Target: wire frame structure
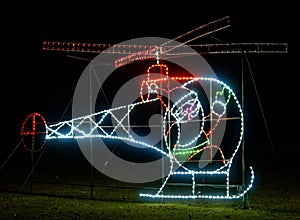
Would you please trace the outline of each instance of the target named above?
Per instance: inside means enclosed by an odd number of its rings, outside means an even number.
[[[134,103],[104,110],[52,124],[47,124],[45,119],[38,113],[34,113],[27,117],[22,127],[21,133],[23,140],[43,134],[46,141],[54,139],[73,139],[96,138],[118,140],[140,145],[155,151],[168,159],[167,166],[169,171],[163,175],[161,187],[156,192],[140,193],[140,197],[167,199],[235,199],[244,198],[247,193],[253,187],[254,173],[252,166],[248,167],[250,172],[247,185],[245,178],[245,166],[242,170],[243,179],[242,184],[231,184],[231,172],[234,161],[239,151],[243,150],[244,120],[243,105],[233,90],[224,82],[215,78],[205,77],[193,77],[186,75],[169,74],[169,66],[161,63],[160,60],[170,57],[191,56],[199,54],[287,53],[288,43],[240,43],[208,44],[193,45],[189,43],[199,38],[224,29],[230,27],[230,16],[222,18],[201,26],[191,31],[179,36],[160,45],[142,45],[120,44],[116,45],[73,42],[43,42],[43,50],[69,52],[118,54],[122,57],[115,60],[114,66],[118,68],[134,62],[146,60],[156,60],[156,64],[149,66],[147,70],[147,78],[142,82],[140,90],[140,100]],[[163,140],[156,146],[140,140],[136,140],[130,131],[130,118],[135,109],[152,103],[158,103],[161,107],[162,118],[161,127]],[[224,145],[217,137],[218,129],[224,129],[230,127],[234,132],[234,138],[225,139],[229,142]],[[38,147],[25,147],[32,153],[38,151],[44,147],[44,142]],[[197,125],[192,137],[185,137],[186,130],[193,129],[196,123]],[[203,182],[203,178],[211,179],[215,178],[219,181],[208,184]],[[213,186],[219,190],[212,192],[203,190],[208,186]],[[185,191],[174,191],[172,187],[185,186]],[[117,127],[106,123],[112,119],[117,122]],[[197,52],[186,52],[185,47],[192,47]],[[38,124],[42,125],[42,132],[37,129]],[[127,112],[120,117],[119,111]],[[204,98],[205,94],[209,94],[208,99]],[[120,129],[123,135],[117,135]],[[242,153],[242,162],[244,165],[244,157]],[[157,74],[161,77],[151,77]],[[171,96],[176,98],[170,101]],[[39,119],[41,123],[37,123]]]

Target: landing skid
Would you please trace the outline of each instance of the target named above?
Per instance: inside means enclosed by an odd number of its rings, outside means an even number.
[[[248,185],[243,188],[245,189],[241,191],[236,194],[230,194],[229,190],[229,183],[226,184],[226,189],[225,194],[221,195],[202,195],[204,194],[199,195],[194,192],[190,194],[164,194],[160,193],[163,191],[159,190],[156,194],[147,194],[143,193],[139,194],[140,197],[153,198],[153,199],[157,198],[170,199],[213,199],[226,200],[237,199],[241,198],[246,195],[247,192],[252,188],[254,180],[254,172],[251,166],[250,168],[251,172],[250,181]],[[193,183],[193,188],[195,187]]]

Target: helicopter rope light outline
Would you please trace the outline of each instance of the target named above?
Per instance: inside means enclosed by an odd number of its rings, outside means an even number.
[[[252,186],[254,178],[254,173],[252,167],[250,167],[251,173],[251,177],[249,185],[236,195],[230,195],[230,184],[229,179],[231,164],[235,154],[238,150],[243,139],[243,118],[242,109],[234,93],[229,86],[219,80],[211,78],[200,78],[186,77],[181,79],[174,77],[170,80],[183,80],[188,81],[181,86],[184,88],[191,83],[198,80],[213,82],[219,84],[232,95],[238,107],[241,114],[241,126],[240,139],[232,157],[228,159],[227,163],[219,169],[211,171],[194,171],[187,169],[184,171],[172,171],[173,162],[179,163],[173,153],[170,146],[168,146],[169,152],[167,153],[160,149],[139,141],[136,143],[141,144],[158,151],[162,154],[170,158],[171,164],[171,171],[159,190],[154,194],[140,194],[141,197],[160,198],[181,198],[185,199],[192,198],[233,199],[242,197],[249,191]],[[46,136],[45,140],[57,138],[83,138],[92,137],[109,138],[114,139],[119,137],[113,135],[117,128],[122,128],[126,133],[127,129],[121,124],[128,115],[126,114],[123,118],[119,119],[114,116],[113,112],[123,108],[128,108],[129,112],[137,106],[147,102],[159,101],[164,104],[157,91],[161,88],[155,83],[158,81],[163,81],[167,78],[152,80],[145,80],[141,86],[141,91],[144,83],[147,84],[148,94],[156,93],[157,98],[153,99],[145,98],[141,97],[142,101],[137,103],[112,109],[106,110],[89,115],[80,117],[50,125],[48,126],[45,119],[39,113],[34,113],[28,116],[24,122],[21,131],[21,136],[36,135],[36,118],[40,118],[45,126]],[[119,67],[135,61],[153,59],[157,60],[156,66],[163,66],[158,62],[162,57],[167,56],[196,55],[194,54],[183,54],[179,52],[170,52],[177,48],[189,46],[187,43],[198,38],[222,29],[229,27],[229,15],[223,18],[199,27],[168,42],[160,46],[138,45],[124,45],[96,44],[80,43],[58,42],[43,42],[43,50],[50,50],[97,53],[101,52],[128,55],[115,61],[115,67]],[[242,53],[246,51],[250,53],[287,53],[287,44],[283,43],[232,43],[230,44],[219,44],[193,45],[191,47],[200,48],[200,54],[231,53]],[[225,195],[198,195],[195,191],[196,184],[195,179],[195,174],[208,175],[226,175],[226,191]],[[192,190],[190,195],[165,195],[161,193],[171,175],[191,175],[192,183]],[[188,115],[189,121],[192,117],[193,110],[180,108],[180,113],[174,114],[168,105],[164,105],[167,113],[177,119],[176,123],[177,125],[183,122],[181,114]],[[102,126],[101,128],[101,123],[108,115],[114,117],[119,123],[109,135]],[[79,129],[79,126],[87,122],[94,125],[89,134]],[[32,131],[25,131],[25,125],[32,117]],[[127,141],[136,142],[129,134],[128,138],[120,137],[119,138]],[[92,117],[102,114],[101,120],[95,122]],[[70,129],[68,133],[61,133],[59,129],[63,130],[67,127]],[[187,100],[187,104],[200,104],[192,100]],[[172,45],[174,40],[182,42],[180,45]],[[99,130],[104,134],[94,134],[94,132]],[[226,108],[226,104],[221,102],[217,103]],[[78,132],[81,135],[74,135],[74,131]],[[36,150],[27,148],[30,152]],[[164,137],[167,141],[168,133]],[[163,128],[166,132],[170,129]],[[195,110],[199,110],[199,105]],[[224,161],[227,159],[223,155]],[[189,95],[193,94],[192,90]]]

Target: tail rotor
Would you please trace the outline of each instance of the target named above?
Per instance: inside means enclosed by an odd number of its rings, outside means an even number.
[[[26,150],[33,153],[36,152],[40,151],[45,145],[46,141],[47,129],[47,125],[46,121],[43,116],[42,116],[38,113],[33,113],[29,115],[28,115],[24,121],[22,125],[21,132],[20,132],[22,139],[23,144]]]

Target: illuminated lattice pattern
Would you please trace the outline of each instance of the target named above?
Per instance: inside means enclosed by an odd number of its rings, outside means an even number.
[[[242,142],[244,122],[242,110],[238,100],[231,88],[223,82],[215,78],[199,77],[169,77],[168,66],[161,64],[156,64],[149,67],[147,71],[148,75],[147,79],[141,83],[141,91],[140,89],[141,100],[135,103],[101,111],[96,113],[80,117],[50,125],[46,125],[47,132],[46,139],[91,138],[115,139],[141,145],[157,151],[164,156],[168,157],[170,161],[170,171],[164,180],[157,192],[150,194],[140,194],[141,197],[160,198],[172,198],[176,199],[183,198],[196,198],[229,199],[239,198],[247,193],[252,186],[254,178],[254,173],[250,166],[251,176],[249,185],[235,194],[230,193],[230,171],[233,160],[240,147]],[[158,146],[154,146],[144,141],[136,140],[130,132],[130,127],[126,124],[132,111],[137,107],[151,102],[159,102],[163,109],[163,119],[162,128],[164,133],[163,137],[165,145],[165,150]],[[215,144],[211,138],[213,133],[218,127],[220,122],[228,119],[227,112],[229,105],[234,105],[237,110],[238,116],[233,119],[239,120],[239,137],[234,145],[229,147],[232,149],[231,154],[225,154],[221,146]],[[207,195],[196,191],[196,175],[205,176],[221,176],[225,177],[225,182],[224,193],[217,195]],[[200,154],[208,150],[215,150],[219,157],[219,167],[212,169],[191,169],[179,160],[180,157],[185,156],[187,162],[196,160]],[[177,176],[190,176],[191,180],[191,188],[189,194],[165,194],[164,189],[167,185],[170,178]],[[216,85],[217,90],[213,92],[210,102],[209,113],[205,114],[205,110],[201,103],[199,95],[193,88],[194,84],[203,84]],[[199,133],[193,138],[185,143],[181,143],[182,137],[182,131],[181,126],[192,122],[196,122],[200,123]],[[184,95],[171,104],[164,99],[163,94],[170,94],[179,89],[185,90]],[[151,79],[151,72],[157,69],[163,74],[161,78],[155,79]],[[180,86],[169,89],[170,81],[175,81],[180,82]],[[118,124],[108,129],[107,121],[115,120]],[[174,141],[170,142],[171,131],[172,129]],[[127,112],[120,117],[118,111]],[[122,130],[122,136],[117,134],[118,129]],[[201,117],[198,121],[193,121],[198,117]],[[215,161],[212,154],[210,160]],[[174,129],[177,131],[174,139]]]

